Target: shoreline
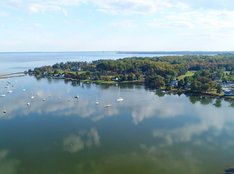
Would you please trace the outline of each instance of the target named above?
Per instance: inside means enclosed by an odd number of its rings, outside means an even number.
[[[189,89],[177,89],[175,88],[170,90],[162,89],[153,89],[153,87],[152,90],[158,90],[165,91],[162,93],[167,94],[172,94],[170,93],[179,94],[186,94],[198,96],[210,97],[224,99],[230,100],[234,100],[234,96],[226,96],[223,94],[218,94],[206,92],[194,92]],[[85,83],[91,83],[99,85],[106,85],[131,84],[139,84],[145,87],[144,82],[143,80],[129,81],[117,82],[113,81],[95,80],[76,80],[78,79],[60,77],[46,76],[47,77],[42,77],[42,79],[47,78],[47,79],[50,78],[54,79],[63,80],[73,81]],[[36,77],[37,76],[31,75],[28,76],[32,76]],[[151,89],[151,88],[147,88],[150,89]]]

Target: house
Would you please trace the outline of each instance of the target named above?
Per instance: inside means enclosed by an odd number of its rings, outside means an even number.
[[[114,77],[113,79],[112,77],[112,81],[119,81],[119,78],[118,77]]]
[[[224,89],[224,95],[227,96],[233,96],[233,92],[229,89]]]
[[[178,81],[176,80],[172,80],[170,83],[171,86],[176,87],[178,86]]]
[[[73,71],[81,71],[81,68],[78,66],[74,66],[70,69]]]

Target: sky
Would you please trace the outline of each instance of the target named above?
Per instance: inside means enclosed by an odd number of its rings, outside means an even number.
[[[234,51],[234,0],[0,0],[0,52],[33,51]]]

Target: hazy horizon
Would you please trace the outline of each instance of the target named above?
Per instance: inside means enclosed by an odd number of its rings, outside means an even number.
[[[160,51],[161,50],[157,51],[139,50],[117,50],[119,51],[111,50],[110,51],[104,50],[79,50],[81,51],[71,50],[72,51],[63,50],[55,51],[57,50],[43,51],[25,51],[21,50],[23,51],[0,51],[0,53],[54,53],[58,52],[56,53],[76,52],[95,52],[115,52],[120,54],[123,53],[200,53],[198,52],[205,53],[234,53],[234,50],[227,51],[213,50],[214,51],[206,50],[193,50],[195,51],[189,50],[178,50]]]

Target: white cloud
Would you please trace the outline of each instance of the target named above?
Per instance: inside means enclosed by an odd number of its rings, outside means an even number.
[[[109,14],[151,14],[159,11],[164,9],[171,8],[187,8],[187,5],[183,3],[179,2],[171,2],[168,0],[163,0],[165,1],[159,0],[93,0],[93,4],[94,3],[98,6],[100,11],[105,12]]]
[[[9,1],[0,2],[0,5],[3,6],[11,7],[16,8],[27,10],[34,13],[45,12],[61,12],[65,15],[67,15],[67,12],[66,7],[75,6],[79,5],[79,4],[84,2],[87,0],[55,0],[57,1],[51,0],[40,1],[38,0],[27,0],[29,1],[23,0],[7,0]]]
[[[152,21],[151,21],[149,25],[154,27],[161,28],[185,29],[193,29],[212,30],[210,31],[225,29],[234,29],[234,23],[232,22],[234,18],[234,11],[220,10],[211,10],[205,11],[199,10],[197,11],[185,11],[177,13],[167,14],[161,15],[163,16]]]
[[[165,1],[159,0],[55,0],[57,1],[49,0],[42,1],[36,0],[7,0],[9,1],[0,2],[0,5],[4,6],[20,8],[26,9],[32,12],[58,11],[66,11],[65,8],[71,6],[76,6],[81,4],[82,3],[89,3],[94,4],[97,6],[98,10],[109,14],[151,14],[167,8],[176,8],[183,9],[188,7],[188,5],[184,3],[180,2],[171,2],[171,0],[163,0]]]

